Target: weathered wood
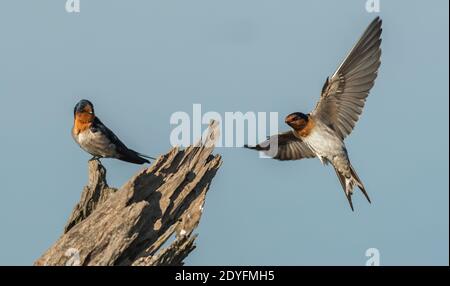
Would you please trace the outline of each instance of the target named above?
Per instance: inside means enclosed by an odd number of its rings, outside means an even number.
[[[88,161],[88,185],[83,188],[83,190],[80,201],[75,207],[64,229],[64,233],[68,232],[72,227],[83,220],[90,215],[97,205],[103,202],[113,194],[117,189],[109,187],[106,181],[106,169],[101,165],[100,161],[94,160]]]
[[[36,261],[36,265],[182,265],[184,259],[195,247],[196,234],[193,233],[201,218],[205,197],[211,182],[222,162],[220,155],[212,155],[215,143],[219,135],[217,123],[211,123],[206,140],[183,150],[176,148],[161,156],[148,168],[141,170],[119,189],[110,188],[106,181],[106,171],[99,161],[89,161],[89,181],[82,194],[81,199],[74,209],[65,228],[64,234]],[[168,247],[162,248],[163,244],[174,235],[174,240]]]

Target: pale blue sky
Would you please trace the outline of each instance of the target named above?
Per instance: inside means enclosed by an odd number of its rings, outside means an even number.
[[[279,112],[280,130],[287,129],[283,122],[284,115],[296,111],[308,112],[314,106],[325,78],[331,74],[368,24],[377,15],[366,13],[364,0],[341,1],[233,0],[211,1],[81,0],[81,13],[77,15],[65,13],[64,0],[5,0],[0,3],[0,93],[1,98],[0,183],[0,265],[30,265],[57,239],[86,182],[86,162],[90,157],[81,151],[70,136],[73,106],[82,97],[94,102],[99,117],[131,147],[154,156],[169,150],[170,116],[175,111],[192,112],[192,103],[201,103],[204,111],[274,111]],[[213,182],[198,231],[197,249],[187,258],[187,265],[365,265],[365,250],[372,247],[379,248],[383,265],[449,265],[449,168],[448,1],[381,1],[381,16],[383,20],[383,52],[380,72],[361,119],[346,142],[351,158],[373,201],[370,206],[359,192],[354,197],[355,213],[351,212],[333,170],[320,164],[318,160],[283,162],[258,158],[257,153],[242,149],[220,148],[224,163]],[[104,160],[110,185],[120,186],[141,167],[113,160]]]

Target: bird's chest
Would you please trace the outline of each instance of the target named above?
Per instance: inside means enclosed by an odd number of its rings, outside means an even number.
[[[302,139],[316,154],[326,158],[329,158],[335,155],[340,154],[344,150],[344,146],[342,141],[335,135],[333,131],[325,126],[321,125],[317,125],[306,137],[302,137]]]
[[[115,152],[114,144],[111,144],[110,140],[100,132],[94,132],[89,129],[85,130],[77,134],[73,134],[74,139],[79,145],[83,149],[89,153],[95,156],[108,157],[114,156],[116,151]]]
[[[75,139],[79,145],[80,144],[81,146],[85,146],[90,144],[94,141],[92,140],[96,140],[96,137],[93,132],[88,129],[86,130],[81,132],[76,135],[75,134]]]

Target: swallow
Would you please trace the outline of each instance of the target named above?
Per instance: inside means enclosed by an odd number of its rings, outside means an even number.
[[[114,158],[131,163],[138,164],[151,163],[146,159],[155,159],[152,157],[146,156],[128,148],[110,129],[105,126],[95,114],[93,104],[89,101],[83,99],[77,103],[74,109],[74,124],[72,130],[72,136],[76,143],[85,151],[93,156],[90,160],[96,160],[100,158]]]
[[[307,114],[296,112],[289,114],[285,119],[285,123],[291,127],[290,131],[271,136],[266,141],[251,147],[245,144],[246,148],[262,151],[274,159],[283,160],[297,160],[305,158],[318,158],[325,166],[329,163],[333,166],[342,187],[352,210],[354,210],[351,196],[356,185],[371,204],[371,201],[362,182],[351,164],[344,140],[352,131],[362,112],[367,98],[377,76],[380,65],[382,22],[378,16],[371,23],[337,69],[334,74],[326,79],[321,92],[321,96],[313,111]],[[271,149],[274,144],[278,144],[275,148]]]

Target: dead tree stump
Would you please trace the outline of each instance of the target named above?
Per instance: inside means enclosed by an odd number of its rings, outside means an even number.
[[[33,264],[38,265],[137,265],[141,266],[162,265],[182,265],[185,258],[195,247],[195,240],[197,235],[193,233],[200,221],[206,194],[214,177],[222,162],[220,155],[212,155],[215,143],[220,134],[217,122],[211,122],[207,136],[198,143],[185,149],[173,148],[166,154],[159,157],[151,166],[140,171],[119,189],[109,187],[106,181],[106,170],[99,161],[89,161],[89,183],[83,190],[80,201],[75,207],[67,223],[63,235]],[[176,237],[168,247],[161,247],[170,237]]]

